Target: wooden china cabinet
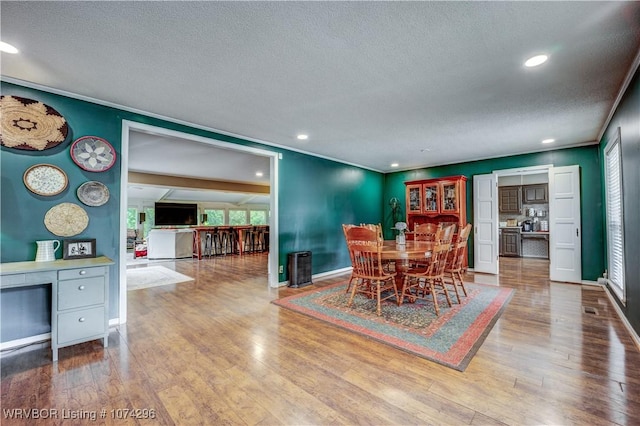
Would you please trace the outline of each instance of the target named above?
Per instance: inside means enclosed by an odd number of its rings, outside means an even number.
[[[431,223],[457,224],[456,233],[467,224],[466,199],[466,184],[467,178],[463,176],[453,176],[441,178],[405,182],[406,188],[406,201],[407,223],[409,230],[413,231],[416,224]]]

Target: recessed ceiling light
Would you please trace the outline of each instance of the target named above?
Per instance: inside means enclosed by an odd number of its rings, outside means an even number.
[[[555,142],[555,139],[549,138],[550,139],[546,139],[542,140],[543,145],[544,144],[547,144]]]
[[[19,50],[15,47],[7,43],[0,41],[0,51],[8,53],[15,54],[19,52]]]
[[[308,135],[304,134],[298,134],[297,137],[297,139],[302,140],[306,140],[308,139]]]
[[[259,171],[254,174],[258,177],[263,177],[263,172]]]
[[[534,67],[538,66],[542,64],[548,60],[548,56],[543,54],[542,55],[538,55],[531,57],[523,64],[527,67]]]
[[[393,168],[399,167],[399,163],[392,163],[390,166]]]

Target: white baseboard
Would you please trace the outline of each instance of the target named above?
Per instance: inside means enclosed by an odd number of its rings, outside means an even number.
[[[316,279],[322,279],[332,277],[330,276],[340,275],[344,274],[349,273],[352,271],[352,267],[345,267],[347,268],[343,268],[312,275],[312,281]],[[281,287],[288,286],[289,282],[289,281],[278,282],[278,287]]]
[[[50,346],[51,332],[9,341],[0,343],[0,357],[10,354],[14,354],[20,352],[24,352]]]
[[[613,306],[616,312],[626,328],[635,344],[638,350],[640,350],[640,337],[631,325],[626,317],[620,308],[615,298],[611,293],[609,288],[607,286],[603,286],[604,290],[608,297],[610,302]]]
[[[318,279],[327,278],[336,275],[340,275],[344,274],[349,273],[352,271],[352,267],[345,267],[347,268],[343,268],[312,275],[312,279]]]

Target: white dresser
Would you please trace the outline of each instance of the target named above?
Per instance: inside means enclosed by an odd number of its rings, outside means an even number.
[[[16,262],[0,264],[0,289],[23,287],[46,284],[51,284],[51,345],[53,361],[57,361],[59,348],[97,339],[103,339],[103,346],[107,348],[109,329],[109,268],[115,263],[105,256],[95,258],[71,260],[59,260],[48,262]]]

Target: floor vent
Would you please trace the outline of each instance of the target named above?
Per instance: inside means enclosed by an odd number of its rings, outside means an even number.
[[[593,307],[587,306],[583,306],[583,312],[586,314],[599,315],[597,309]]]

